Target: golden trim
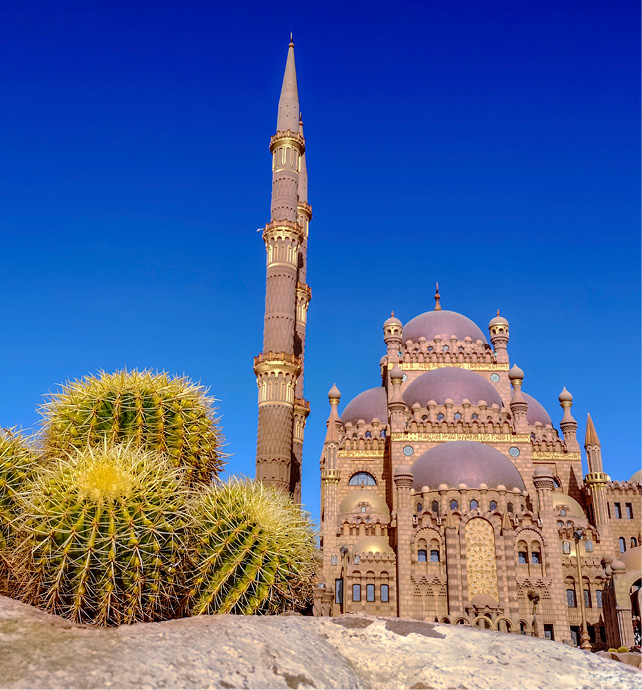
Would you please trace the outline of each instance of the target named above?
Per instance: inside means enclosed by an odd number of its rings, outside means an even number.
[[[338,457],[349,458],[383,457],[385,452],[384,448],[379,450],[359,450],[355,451],[339,450],[338,453]]]
[[[442,362],[400,362],[399,364],[403,371],[428,371],[448,367],[457,367],[474,371],[509,371],[509,363],[462,362],[452,361],[450,362],[444,361]]]
[[[521,443],[530,443],[530,436],[525,434],[518,435],[481,433],[477,434],[463,433],[434,433],[412,432],[392,432],[391,437],[392,441],[427,441],[442,442],[462,440],[478,441],[482,442],[520,444]]]
[[[581,452],[568,452],[566,453],[562,452],[534,451],[532,453],[532,460],[581,460]]]

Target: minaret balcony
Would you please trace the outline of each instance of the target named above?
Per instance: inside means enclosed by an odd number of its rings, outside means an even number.
[[[298,132],[294,132],[290,130],[279,131],[271,137],[269,147],[272,154],[277,147],[290,146],[297,148],[302,155],[305,150],[305,141],[303,136]]]
[[[283,219],[281,220],[274,220],[267,224],[263,231],[263,239],[267,244],[270,240],[279,239],[289,239],[299,242],[304,239],[304,228],[296,221]]]
[[[260,354],[254,358],[254,372],[258,377],[262,374],[280,371],[286,372],[296,376],[300,374],[302,367],[300,357],[286,352],[270,352]]]

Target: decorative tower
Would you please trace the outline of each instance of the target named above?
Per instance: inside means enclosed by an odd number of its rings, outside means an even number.
[[[600,534],[601,539],[610,543],[612,540],[611,527],[608,515],[606,495],[606,487],[610,479],[603,471],[601,452],[601,444],[597,434],[590,413],[587,417],[586,433],[584,445],[586,453],[588,467],[589,471],[585,478],[592,500],[593,517]]]
[[[304,157],[305,147],[300,116],[293,42],[291,38],[278,108],[277,130],[270,142],[270,150],[273,157],[271,219],[263,231],[267,263],[263,352],[254,359],[254,371],[257,377],[259,406],[256,472],[258,479],[278,486],[300,500],[301,468],[303,432],[310,405],[303,398],[303,359],[306,317],[310,294],[306,281],[306,258],[308,225],[312,212],[307,202],[307,177]]]

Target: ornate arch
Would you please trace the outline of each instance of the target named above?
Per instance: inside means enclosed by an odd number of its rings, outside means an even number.
[[[499,602],[499,595],[496,559],[495,532],[492,524],[483,517],[474,517],[466,523],[466,552],[468,587],[468,600],[471,601],[476,594],[486,594],[491,596]]]

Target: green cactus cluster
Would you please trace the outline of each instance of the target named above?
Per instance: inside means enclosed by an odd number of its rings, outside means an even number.
[[[34,472],[36,460],[35,452],[25,436],[13,429],[1,429],[0,434],[0,594],[8,593],[7,564],[8,555],[14,529],[14,525],[18,512],[18,496]]]
[[[18,595],[28,603],[79,622],[107,625],[172,618],[180,609],[183,595],[181,566],[187,539],[187,488],[178,469],[157,452],[104,443],[58,458],[41,469],[27,490],[20,495],[21,514],[16,523],[16,546],[9,560]]]
[[[248,614],[257,613],[276,613],[305,606],[312,598],[312,579],[316,566],[315,531],[308,514],[301,511],[288,495],[271,486],[266,486],[257,481],[232,479],[226,485],[206,487],[191,505],[192,524],[199,526],[194,533],[191,558],[194,568],[190,591],[191,614],[216,613]]]
[[[111,444],[131,444],[135,447],[152,449],[167,455],[175,466],[183,468],[189,483],[209,482],[216,477],[223,467],[225,455],[222,451],[222,436],[212,399],[204,388],[183,377],[170,378],[167,374],[133,370],[99,374],[67,383],[42,406],[41,411],[44,418],[43,441],[45,453],[55,455],[62,451],[80,449],[106,441]]]

